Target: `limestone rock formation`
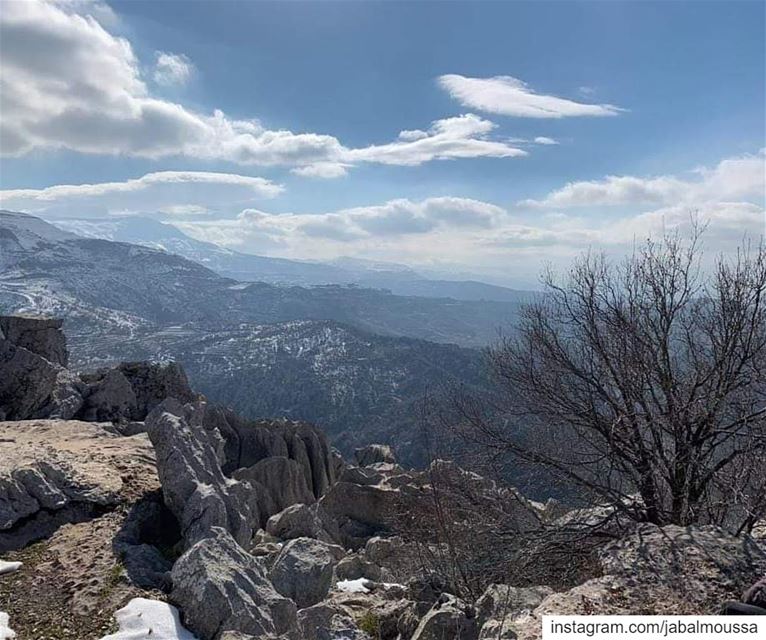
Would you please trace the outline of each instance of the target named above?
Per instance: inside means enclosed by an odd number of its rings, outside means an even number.
[[[391,446],[380,444],[372,444],[362,448],[356,449],[355,456],[357,463],[360,467],[365,467],[380,463],[396,464],[396,460]]]
[[[336,523],[319,503],[309,505],[300,503],[292,505],[269,518],[265,527],[266,532],[278,539],[287,540],[302,537],[308,537],[330,543],[339,543],[340,535]]]
[[[63,323],[63,319],[26,316],[0,316],[0,338],[40,356],[52,363],[67,368],[69,355],[64,334],[61,329]]]
[[[136,495],[158,487],[154,463],[154,452],[145,435],[122,439],[96,424],[73,421],[36,420],[23,422],[0,422],[0,551],[19,547],[49,534],[62,524],[84,518],[133,499]]]
[[[276,592],[255,559],[244,551],[224,529],[213,527],[210,536],[196,543],[175,563],[172,573],[173,588],[170,599],[183,611],[184,624],[202,640],[217,640],[224,631],[235,631],[266,639],[287,633],[296,627],[296,603]]]
[[[298,626],[301,640],[373,640],[371,636],[359,629],[352,617],[340,607],[329,604],[322,603],[301,610],[298,614]]]
[[[161,363],[137,362],[127,362],[118,365],[117,369],[129,382],[136,399],[136,409],[132,418],[136,420],[143,420],[149,412],[167,398],[174,398],[182,403],[188,403],[200,400],[201,396],[193,391],[190,386],[183,368],[175,362]]]
[[[342,548],[337,547],[309,538],[297,538],[285,544],[269,573],[269,578],[278,592],[294,600],[300,609],[317,604],[327,595],[332,581],[334,567],[344,552]]]
[[[445,593],[423,618],[412,636],[412,640],[441,640],[446,637],[456,640],[476,640],[478,636],[478,628],[473,609],[459,599]]]
[[[205,403],[183,404],[174,399],[168,399],[154,409],[146,419],[147,433],[157,453],[157,468],[166,504],[178,519],[186,548],[209,536],[213,527],[220,527],[229,532],[237,543],[245,546],[249,544],[258,521],[258,497],[251,486],[228,478],[223,473],[221,468],[222,442],[216,430],[206,428],[203,423]]]

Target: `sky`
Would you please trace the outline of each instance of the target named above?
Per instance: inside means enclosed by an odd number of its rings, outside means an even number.
[[[99,0],[3,0],[0,28],[0,207],[33,213],[49,220],[145,215],[171,223],[193,236],[249,253],[304,259],[331,259],[342,256],[391,261],[446,273],[475,275],[520,287],[533,281],[544,265],[565,266],[576,254],[595,248],[619,255],[647,237],[678,228],[684,232],[695,218],[709,224],[704,243],[710,252],[734,252],[745,236],[756,239],[765,232],[766,114],[766,2],[318,2],[103,2]]]

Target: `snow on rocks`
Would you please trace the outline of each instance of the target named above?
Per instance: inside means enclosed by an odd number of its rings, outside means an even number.
[[[14,561],[6,561],[0,560],[0,575],[13,572],[17,570],[22,566],[22,562]]]
[[[14,640],[16,637],[16,633],[10,628],[9,623],[9,616],[7,613],[0,611],[0,640]]]
[[[195,636],[181,625],[178,609],[165,602],[141,598],[133,598],[126,606],[115,613],[115,618],[119,627],[119,631],[104,637],[103,640],[198,640]],[[0,614],[0,639],[6,638],[2,635],[2,614]]]

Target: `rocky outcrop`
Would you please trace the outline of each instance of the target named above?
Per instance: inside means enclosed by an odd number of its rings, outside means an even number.
[[[201,403],[183,405],[175,399],[168,399],[155,408],[146,419],[146,429],[157,455],[157,468],[166,504],[178,520],[183,538],[187,548],[210,535],[212,528],[219,527],[230,533],[238,544],[248,546],[259,521],[258,507],[259,497],[250,485],[227,478],[222,472],[223,442],[217,430],[204,426],[205,404]]]
[[[74,421],[33,421],[0,423],[0,551],[19,547],[49,534],[63,524],[92,516],[96,513],[130,501],[143,492],[159,488],[154,465],[154,451],[145,435],[122,439],[96,424]]]
[[[283,457],[293,460],[299,464],[303,470],[307,486],[316,500],[320,498],[336,480],[336,471],[337,465],[334,454],[325,436],[319,429],[307,423],[284,420],[254,421],[243,419],[227,409],[212,407],[205,421],[220,432],[225,442],[225,453],[224,472],[228,474],[237,469],[252,467],[262,460],[274,457]]]
[[[97,422],[116,422],[131,418],[137,414],[137,403],[136,396],[128,379],[117,369],[106,369],[90,374],[85,374],[80,376],[81,381],[85,384],[83,404],[77,415],[83,420]]]
[[[56,365],[66,368],[68,364],[69,355],[64,334],[61,329],[63,323],[63,319],[26,316],[0,316],[0,340],[6,340],[13,344],[39,356]]]
[[[330,604],[323,603],[303,609],[298,614],[298,626],[301,640],[374,640],[371,636],[359,629],[353,618],[343,608]]]
[[[545,597],[552,594],[553,590],[545,586],[540,586],[524,588],[498,584],[489,585],[485,593],[476,601],[477,621],[481,628],[479,640],[515,640],[514,624],[529,617],[532,611],[540,605]]]
[[[360,467],[365,467],[380,463],[395,464],[396,460],[395,456],[391,447],[387,445],[379,444],[372,444],[362,448],[356,449],[355,456],[357,463]]]
[[[201,400],[201,396],[193,391],[190,386],[186,375],[182,367],[176,362],[159,363],[149,362],[128,362],[118,365],[117,370],[127,379],[135,396],[135,411],[131,417],[135,420],[144,420],[148,413],[167,398],[173,398],[182,403],[188,403]]]
[[[454,596],[444,594],[421,621],[412,637],[412,640],[440,640],[447,638],[458,640],[476,640],[479,632],[474,609]]]
[[[232,475],[234,479],[248,482],[259,489],[262,518],[268,517],[271,513],[277,513],[289,506],[301,503],[313,503],[316,499],[310,487],[303,467],[297,461],[281,456],[275,456],[260,460],[252,466],[236,470]]]
[[[646,524],[636,527],[635,532],[606,546],[599,555],[604,576],[589,580],[569,590],[548,595],[530,615],[507,625],[519,640],[538,640],[541,636],[541,622],[544,615],[628,614],[640,612],[644,614],[701,614],[718,612],[723,602],[738,597],[747,586],[766,570],[766,548],[749,537],[735,537],[715,527],[705,526],[684,528],[674,525],[662,527]]]
[[[173,588],[170,599],[184,612],[184,624],[202,640],[218,639],[224,631],[235,631],[265,639],[272,638],[293,630],[296,624],[296,604],[276,592],[256,560],[244,551],[225,530],[217,527],[212,529],[210,536],[196,543],[175,563],[172,573]]]
[[[300,609],[314,605],[326,597],[332,581],[334,567],[344,553],[343,549],[309,538],[297,538],[285,544],[269,573],[269,578],[278,592],[294,601]]]
[[[266,532],[278,539],[289,540],[301,537],[308,537],[330,543],[338,543],[340,539],[339,531],[335,522],[319,503],[310,505],[304,504],[295,504],[270,517],[265,526]]]

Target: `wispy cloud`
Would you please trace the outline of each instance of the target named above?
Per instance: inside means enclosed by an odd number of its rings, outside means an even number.
[[[523,81],[510,76],[498,76],[487,78],[473,78],[455,74],[439,76],[438,81],[441,87],[463,106],[494,114],[530,118],[558,118],[588,116],[614,116],[625,110],[610,104],[587,104],[555,96],[536,93]]]
[[[40,189],[20,189],[0,191],[0,205],[7,209],[44,214],[49,217],[64,216],[86,217],[90,215],[100,216],[118,213],[164,213],[170,215],[195,215],[219,208],[240,208],[263,199],[276,197],[284,191],[283,186],[263,178],[224,173],[183,171],[165,171],[146,174],[139,178],[118,182],[72,185],[58,185]]]

